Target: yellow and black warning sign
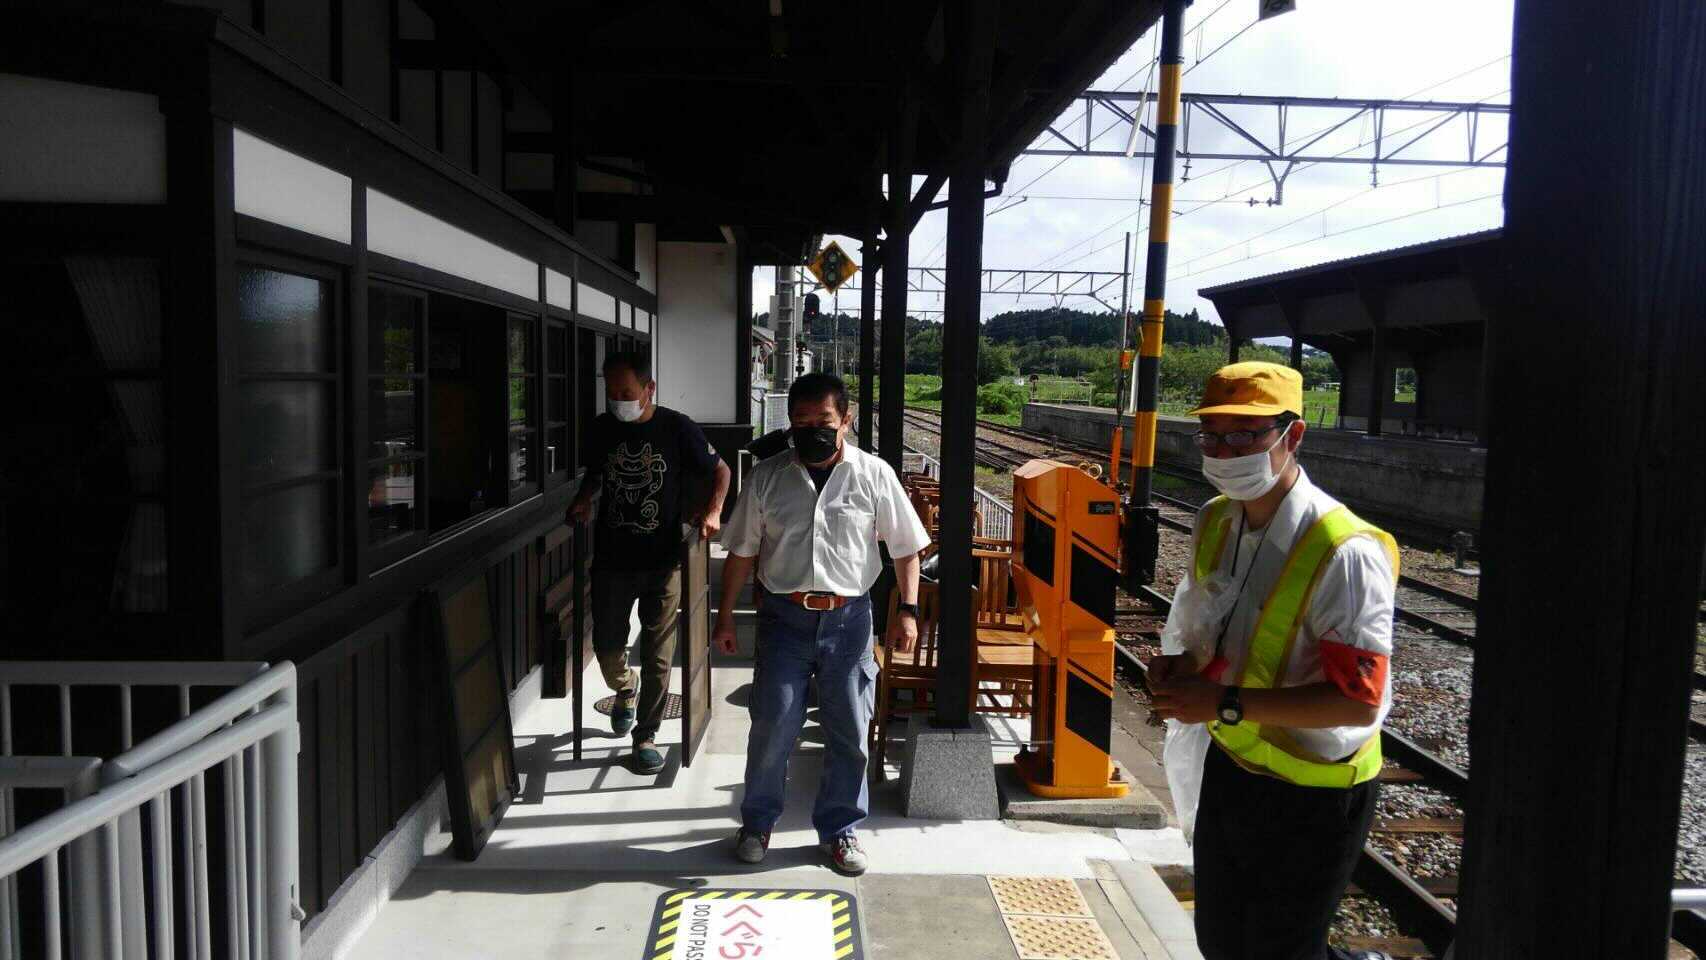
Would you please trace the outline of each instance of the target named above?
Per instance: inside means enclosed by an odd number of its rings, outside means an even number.
[[[659,898],[643,958],[652,960],[863,960],[862,943],[855,896],[841,891],[789,889],[692,889],[670,891]]]
[[[824,288],[833,293],[857,272],[858,266],[839,246],[836,242],[830,241],[806,266]]]

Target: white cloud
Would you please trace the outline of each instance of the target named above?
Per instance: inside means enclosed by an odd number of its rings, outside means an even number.
[[[1217,320],[1212,305],[1195,294],[1201,288],[1502,224],[1503,170],[1382,166],[1376,190],[1364,165],[1325,165],[1298,170],[1286,182],[1283,205],[1268,206],[1273,189],[1261,164],[1197,161],[1175,189],[1168,290],[1168,306]],[[1298,11],[1254,26],[1214,53],[1255,18],[1255,0],[1232,0],[1228,4],[1199,0],[1187,12],[1186,30],[1207,19],[1185,42],[1186,92],[1508,102],[1512,0],[1299,0]],[[1059,158],[1022,157],[1013,166],[1005,198],[990,201],[989,210],[1029,198],[987,219],[983,260],[987,267],[1119,270],[1123,232],[1134,231],[1134,302],[1140,299],[1148,210],[1134,201],[1147,192],[1148,169],[1140,160],[1072,157],[1040,178]],[[1154,38],[1146,33],[1092,87],[1136,90],[1145,86]],[[937,210],[925,216],[911,238],[915,265],[941,265],[946,215]],[[1233,117],[1264,137],[1274,135],[1273,108],[1246,108]],[[1288,122],[1288,141],[1325,125],[1324,113],[1294,109]],[[1372,132],[1354,122],[1315,148],[1325,153],[1339,152]],[[1201,123],[1192,130],[1192,148],[1207,152],[1217,143]],[[1503,124],[1483,121],[1480,143],[1494,146],[1504,134]],[[984,316],[1015,308],[1015,298],[985,297]],[[1437,151],[1461,149],[1462,140],[1449,138],[1457,123],[1438,134]],[[762,309],[772,285],[767,271],[755,288],[755,309]],[[1414,121],[1394,113],[1388,133]],[[1099,144],[1122,147],[1121,134],[1108,133]],[[913,309],[940,305],[915,294]],[[1048,298],[1026,297],[1026,306],[1048,306]]]

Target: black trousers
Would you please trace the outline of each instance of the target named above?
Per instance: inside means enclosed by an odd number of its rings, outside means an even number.
[[[1208,749],[1194,838],[1195,922],[1199,949],[1207,960],[1339,960],[1356,955],[1327,946],[1328,930],[1370,828],[1376,805],[1378,779],[1347,789],[1300,787],[1272,777],[1247,772],[1216,744]]]

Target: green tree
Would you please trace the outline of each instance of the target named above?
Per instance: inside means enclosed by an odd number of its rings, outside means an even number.
[[[1014,350],[1011,346],[994,344],[986,338],[980,338],[978,353],[977,376],[979,385],[991,384],[1005,377],[1010,377],[1018,372],[1013,358]]]

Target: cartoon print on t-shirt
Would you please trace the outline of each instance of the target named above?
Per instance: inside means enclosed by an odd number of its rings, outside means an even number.
[[[664,484],[667,462],[662,454],[654,451],[650,443],[642,444],[638,451],[631,450],[627,442],[617,445],[610,455],[605,473],[605,492],[610,525],[614,528],[630,528],[640,532],[651,532],[657,528],[662,507],[656,496]]]

